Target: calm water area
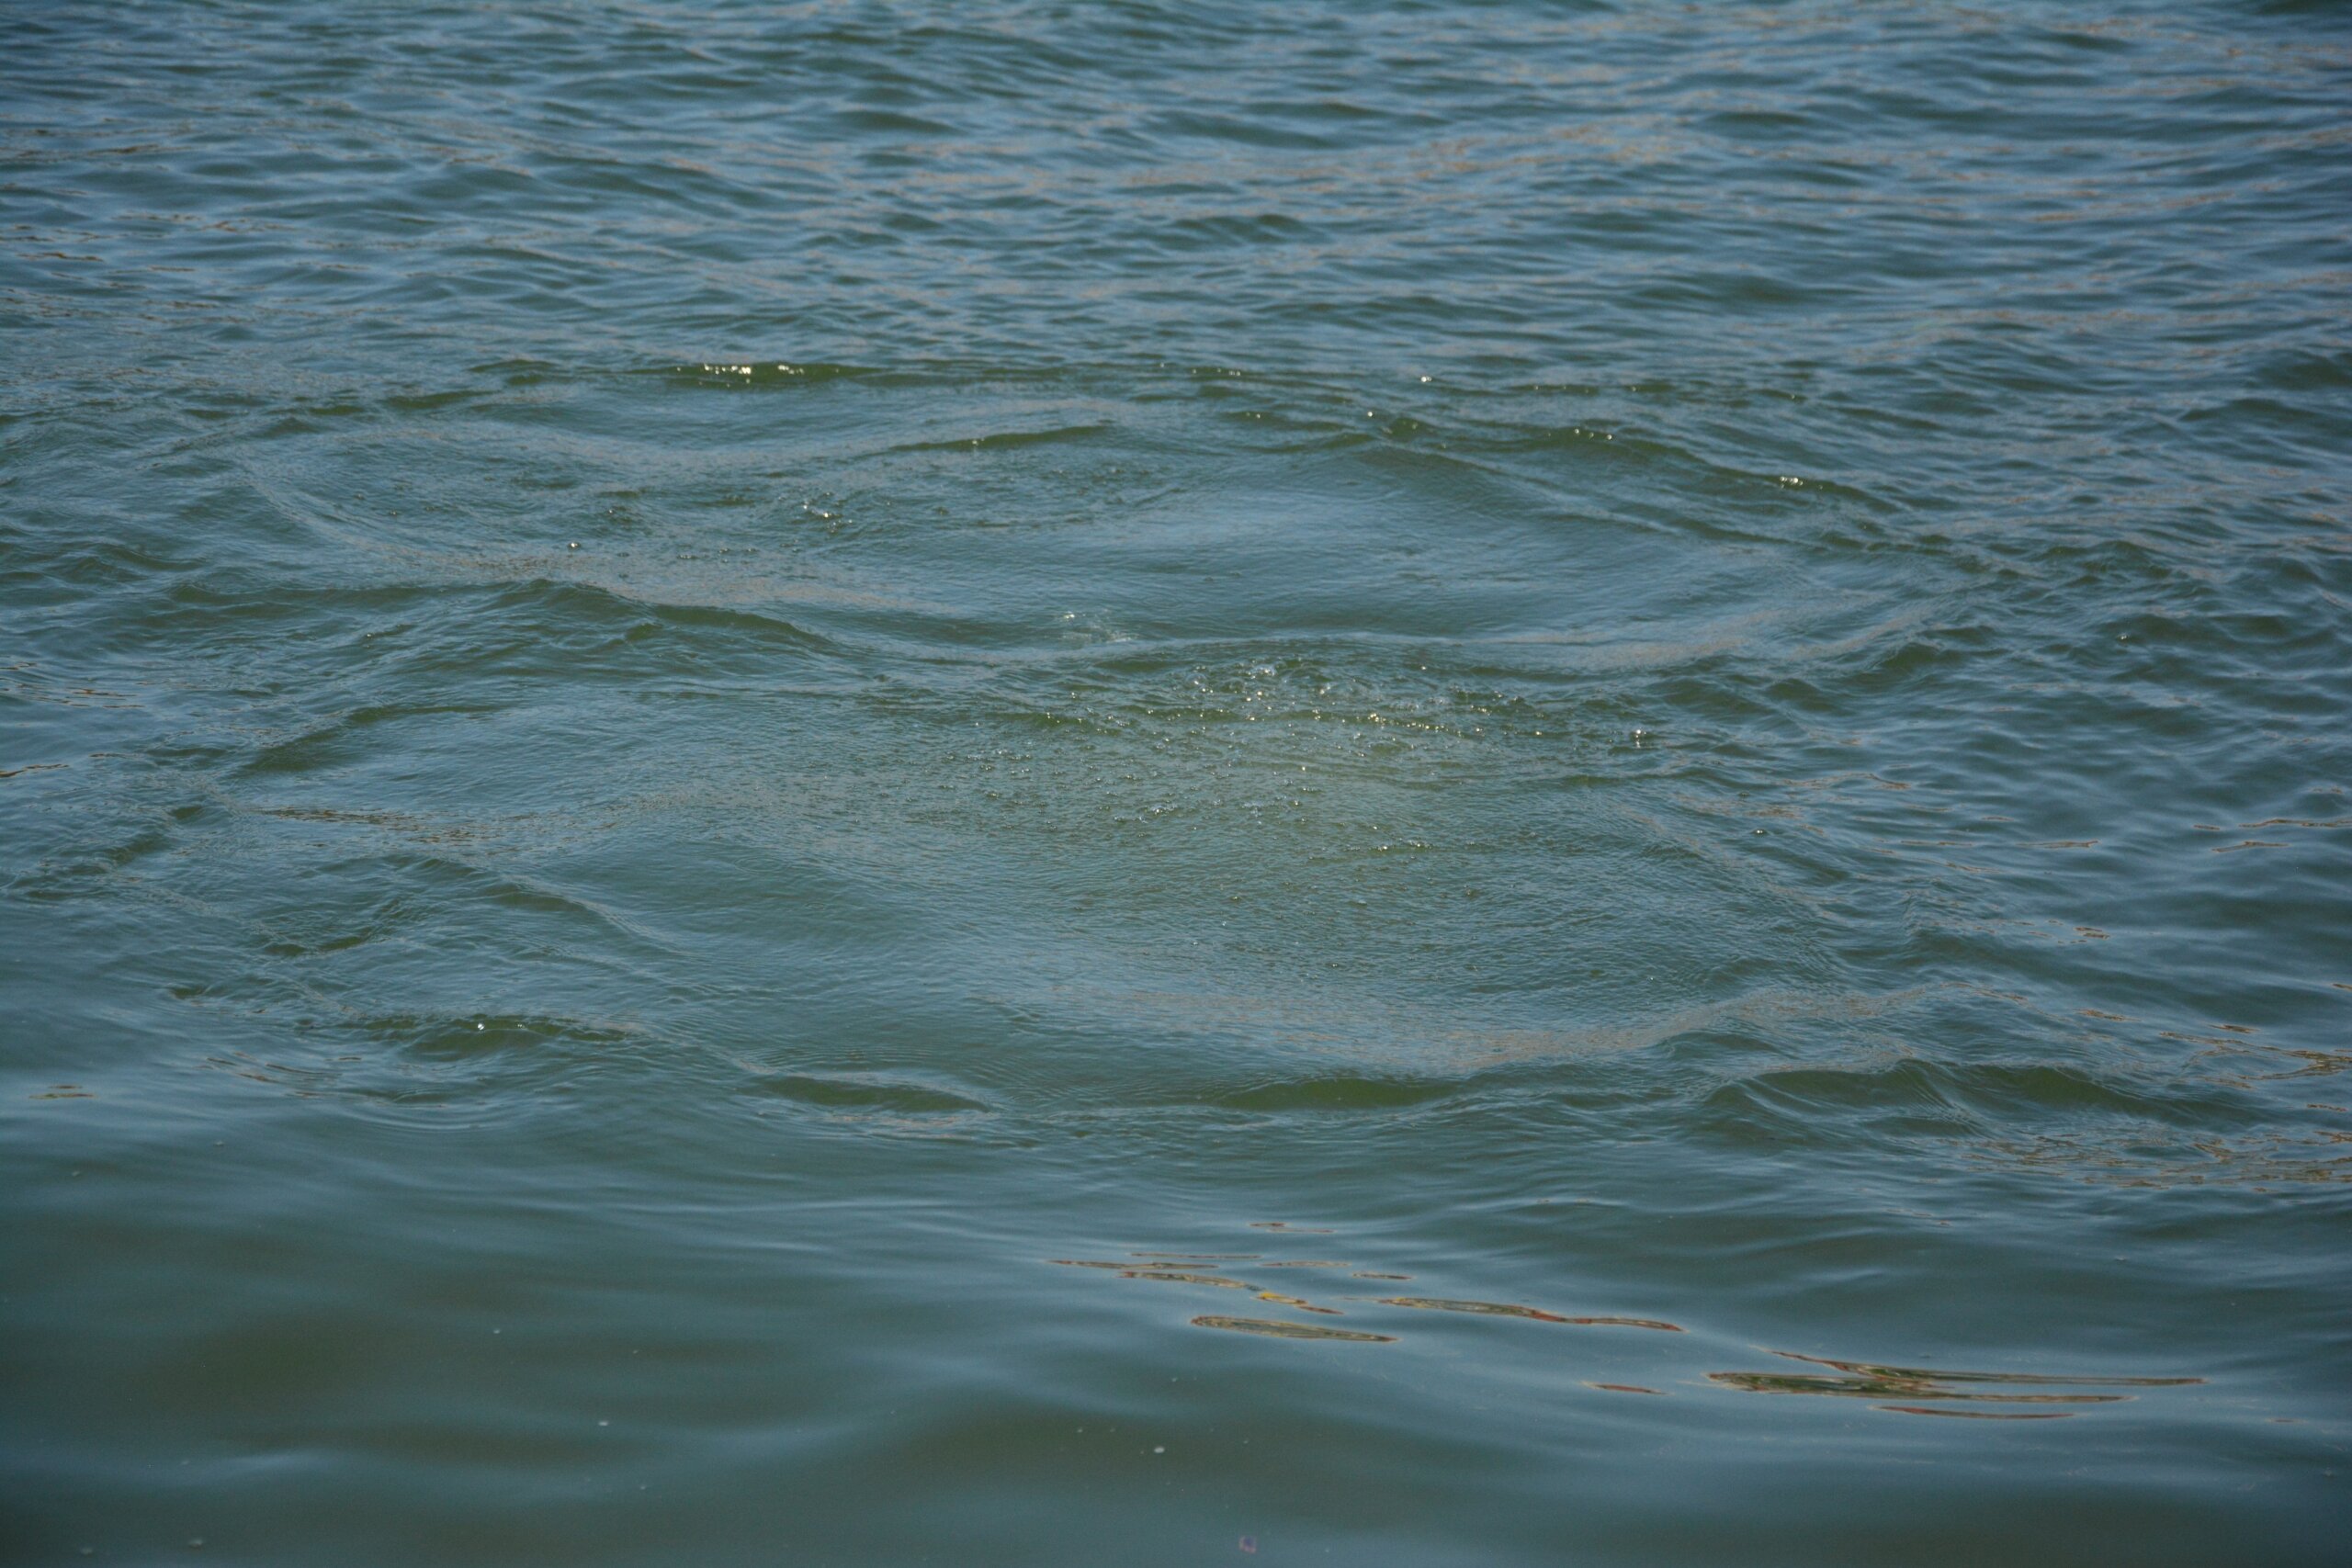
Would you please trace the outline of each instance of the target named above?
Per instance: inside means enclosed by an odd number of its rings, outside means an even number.
[[[0,1562],[496,1568],[772,1565],[2341,1564],[2352,1525],[2352,7],[2243,0],[1710,5],[1440,1],[350,4],[0,0]]]

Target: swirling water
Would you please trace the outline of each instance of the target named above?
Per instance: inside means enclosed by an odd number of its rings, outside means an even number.
[[[2352,19],[2333,5],[1042,4],[779,6],[0,5],[0,978],[6,1548],[13,1561],[530,1563],[2322,1562],[2342,1548],[2352,1434],[2351,1079]]]

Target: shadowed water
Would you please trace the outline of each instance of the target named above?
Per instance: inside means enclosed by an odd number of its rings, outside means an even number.
[[[1907,5],[42,5],[0,0],[0,1545],[6,1562],[502,1564],[1325,1562],[1372,1564],[2330,1562],[2352,1512],[2352,19],[2330,4]]]

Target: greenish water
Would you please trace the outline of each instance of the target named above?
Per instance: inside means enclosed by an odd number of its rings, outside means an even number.
[[[2352,17],[2334,5],[537,5],[3,4],[0,26],[0,1553],[9,1562],[537,1564],[2338,1562],[2352,1509]]]

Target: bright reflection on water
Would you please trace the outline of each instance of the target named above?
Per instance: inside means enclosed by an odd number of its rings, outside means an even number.
[[[371,1563],[1513,1563],[2333,1562],[2346,1506],[2352,679],[2352,251],[2344,230],[2352,32],[2338,6],[2239,0],[2098,6],[1055,4],[306,6],[0,5],[0,1171],[6,1190],[0,1515],[10,1560]]]

